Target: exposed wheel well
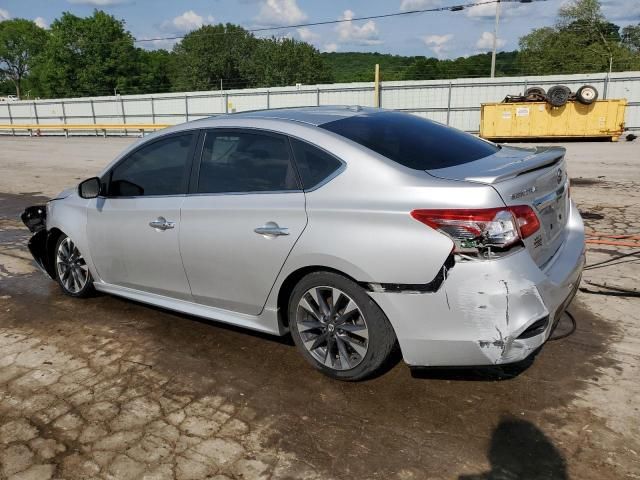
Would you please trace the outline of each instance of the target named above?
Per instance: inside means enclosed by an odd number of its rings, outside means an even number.
[[[289,274],[280,287],[277,300],[277,305],[282,325],[288,328],[289,324],[288,311],[288,306],[290,297],[293,290],[299,281],[305,276],[311,273],[320,271],[327,272],[332,272],[343,276],[357,283],[360,283],[352,277],[339,270],[323,266],[307,266],[299,269]]]
[[[46,257],[48,264],[46,265],[46,269],[55,280],[55,257],[56,253],[55,251],[58,240],[64,233],[57,228],[52,228],[48,233],[46,243]]]

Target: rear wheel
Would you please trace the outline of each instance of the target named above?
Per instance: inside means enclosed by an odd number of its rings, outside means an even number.
[[[63,234],[57,241],[55,253],[55,268],[57,281],[65,294],[75,297],[86,297],[93,293],[93,281],[86,262],[84,258],[71,238]]]
[[[289,303],[289,320],[291,333],[296,345],[308,362],[328,376],[342,380],[351,381],[363,379],[374,374],[386,364],[396,344],[395,334],[386,316],[378,306],[359,285],[344,276],[329,272],[315,272],[304,277],[293,290]]]

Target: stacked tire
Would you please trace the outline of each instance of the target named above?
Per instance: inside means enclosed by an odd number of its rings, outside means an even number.
[[[524,96],[527,101],[545,101],[555,107],[562,107],[569,101],[575,100],[584,105],[589,105],[595,102],[598,98],[598,91],[594,86],[588,85],[581,86],[574,95],[569,88],[563,85],[557,85],[550,88],[546,93],[542,87],[531,87],[526,90]]]
[[[590,85],[584,85],[578,89],[575,95],[577,100],[581,103],[587,105],[591,104],[597,100],[598,96],[598,92],[596,88]]]

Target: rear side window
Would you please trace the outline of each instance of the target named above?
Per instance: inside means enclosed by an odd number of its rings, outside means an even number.
[[[291,144],[293,149],[297,167],[302,181],[303,187],[306,190],[312,189],[324,181],[340,168],[342,164],[339,160],[322,150],[307,143],[291,138]]]
[[[117,165],[112,171],[107,195],[111,197],[134,196],[186,194],[187,178],[187,173],[194,134],[174,135],[154,142],[137,150]]]
[[[358,115],[323,124],[321,127],[347,138],[409,168],[420,170],[427,170],[443,168],[464,164],[496,153],[500,147],[466,133],[414,115],[398,112],[380,112],[376,113]]]
[[[207,131],[205,139],[200,166],[197,193],[237,193],[300,190],[287,139],[283,136],[244,132],[226,131]]]

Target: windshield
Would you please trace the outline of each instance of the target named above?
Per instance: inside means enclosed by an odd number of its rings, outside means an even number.
[[[464,164],[493,154],[500,150],[498,146],[461,131],[415,115],[398,112],[383,111],[353,116],[324,124],[319,126],[345,137],[407,167],[419,170],[428,170],[444,168]]]

